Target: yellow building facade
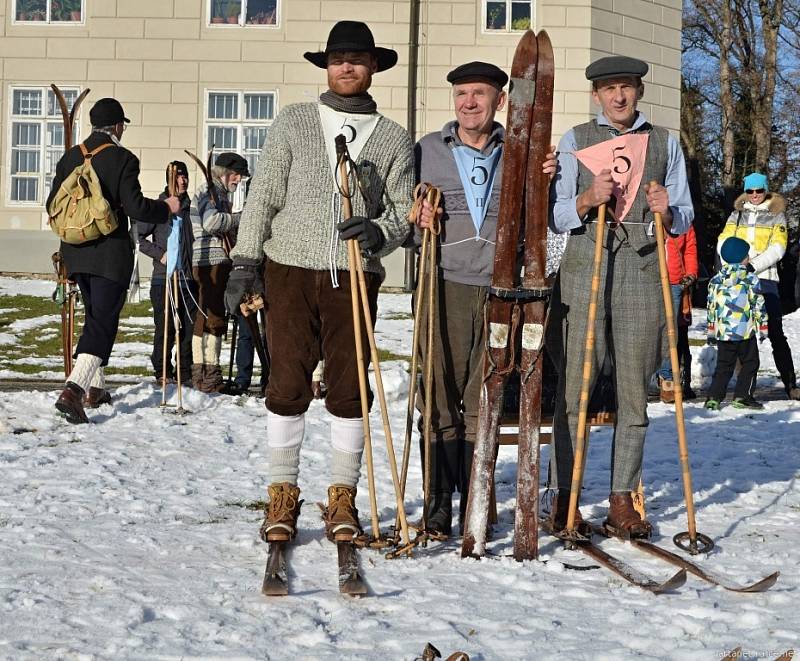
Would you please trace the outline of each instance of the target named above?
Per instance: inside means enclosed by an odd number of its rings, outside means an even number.
[[[109,95],[119,99],[131,121],[122,142],[140,157],[144,193],[154,196],[163,189],[165,164],[174,159],[185,160],[184,148],[203,155],[213,142],[217,149],[239,151],[255,166],[261,145],[277,112],[290,103],[314,100],[326,89],[324,72],[302,59],[303,51],[323,50],[331,25],[341,19],[362,20],[370,25],[378,45],[394,48],[400,53],[397,67],[375,76],[371,91],[383,113],[412,130],[416,137],[438,129],[454,116],[450,88],[444,76],[457,65],[481,59],[508,69],[521,31],[530,25],[534,30],[547,29],[555,49],[554,141],[572,125],[585,121],[594,113],[583,70],[591,61],[609,53],[636,56],[650,63],[642,109],[653,122],[675,130],[679,129],[681,0],[2,0],[0,7],[0,108],[4,130],[0,132],[0,272],[46,272],[57,242],[47,227],[43,203],[63,144],[60,113],[48,86],[54,82],[72,98],[87,87],[91,90],[78,117],[78,139],[89,134],[88,111],[95,100]],[[390,260],[388,284],[402,285],[402,255]]]

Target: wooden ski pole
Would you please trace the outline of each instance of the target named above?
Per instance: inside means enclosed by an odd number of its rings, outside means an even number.
[[[428,530],[428,505],[431,495],[432,441],[433,363],[434,334],[437,323],[436,313],[438,276],[437,265],[437,245],[435,237],[438,233],[438,228],[430,231],[429,263],[427,273],[429,283],[428,288],[427,333],[425,371],[425,404],[423,414],[423,431],[425,451],[423,485],[424,496],[423,515],[423,532]],[[439,205],[441,194],[438,188],[432,187],[429,191],[427,198],[434,210],[434,214]]]
[[[67,281],[67,285],[69,288],[69,292],[68,296],[69,300],[68,311],[68,330],[66,344],[67,369],[71,374],[73,366],[73,347],[74,333],[75,311],[75,299],[77,295],[73,285]]]
[[[686,437],[682,387],[676,387],[674,391],[674,399],[679,449],[679,455],[682,473],[687,515],[688,531],[675,534],[673,541],[677,546],[693,555],[711,550],[715,544],[710,538],[697,532],[696,525],[691,472],[688,456],[688,447]],[[666,328],[673,376],[679,374],[679,363],[677,347],[676,320],[673,307],[666,256],[665,234],[662,215],[654,212],[661,287],[666,319]],[[650,182],[651,187],[657,182]],[[684,542],[688,539],[688,546]]]
[[[176,268],[172,275],[172,285],[174,306],[173,315],[174,336],[175,350],[175,360],[176,366],[175,373],[178,397],[178,407],[177,412],[181,414],[186,412],[182,405],[181,361],[180,333],[179,300],[179,286],[178,271]]]
[[[412,334],[412,351],[410,372],[411,376],[408,401],[401,473],[401,493],[404,499],[408,471],[418,379],[417,375],[419,364],[419,338],[422,319],[426,280],[427,258],[431,236],[430,228],[425,228],[422,233],[420,258],[417,276],[417,285],[415,293],[415,301],[414,322]],[[408,221],[415,224],[418,215],[421,211],[421,201],[427,198],[422,188],[426,185],[420,182],[415,189],[414,196],[416,200]],[[399,517],[395,522],[395,531],[399,525]]]
[[[163,323],[162,360],[162,397],[160,405],[162,408],[167,406],[166,396],[167,388],[167,371],[169,344],[168,341],[169,319],[170,280],[165,271],[164,296]],[[168,191],[170,196],[174,195],[176,180],[176,172],[174,164],[170,163],[167,169],[167,177]],[[176,330],[176,338],[177,336],[177,327]]]
[[[595,339],[595,326],[600,285],[604,244],[606,233],[605,215],[607,207],[605,203],[599,206],[596,228],[594,260],[588,313],[578,420],[576,432],[576,442],[568,514],[564,537],[573,541],[579,538],[575,527],[575,521],[579,495],[581,490],[584,472],[586,441],[588,433],[587,423],[590,395],[589,388],[591,381]]]
[[[403,543],[407,546],[410,540],[398,473],[381,372],[377,347],[374,335],[365,276],[363,270],[359,246],[357,239],[352,239],[348,241],[349,251],[349,267],[355,270],[363,310],[364,322],[371,353],[380,405],[389,461],[400,521]],[[348,175],[347,168],[349,157],[344,136],[339,134],[336,139],[337,154],[339,158],[340,184],[342,188],[343,212],[347,218],[352,217],[352,207],[350,199]],[[368,401],[366,397],[366,367],[361,349],[361,342],[359,326],[354,324],[354,332],[359,363],[359,381],[362,398],[362,413],[366,408],[365,431],[369,431],[368,410]],[[370,438],[370,453],[368,467],[374,522],[377,523],[377,503],[374,488],[374,474],[372,466],[371,443]],[[354,305],[354,323],[358,319],[356,315],[357,299],[355,293],[352,298]],[[377,534],[376,539],[380,538],[379,526],[375,525],[374,530]],[[351,270],[351,288],[354,283],[353,274]],[[365,433],[365,450],[367,439],[371,437]]]
[[[372,538],[378,541],[381,537],[377,509],[377,502],[375,486],[371,438],[369,422],[369,403],[367,391],[366,371],[360,327],[361,319],[359,304],[359,290],[356,263],[360,261],[357,239],[347,240],[348,260],[355,346],[365,444],[364,451],[366,457],[370,506]],[[339,140],[340,135],[336,140],[339,177],[339,184],[342,194],[343,214],[347,219],[353,215],[349,188],[346,144],[343,139]]]

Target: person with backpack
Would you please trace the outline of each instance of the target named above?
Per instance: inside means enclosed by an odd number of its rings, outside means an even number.
[[[64,233],[60,248],[69,278],[78,284],[85,309],[85,321],[76,349],[74,366],[55,405],[71,424],[89,423],[84,407],[84,397],[90,409],[111,402],[110,394],[105,389],[103,367],[107,365],[116,337],[120,316],[134,264],[134,249],[130,238],[128,217],[132,217],[154,223],[167,223],[171,213],[179,213],[181,203],[177,197],[169,197],[162,201],[146,198],[142,193],[139,177],[140,170],[138,157],[121,145],[121,138],[130,120],[126,118],[121,104],[115,98],[103,98],[96,102],[89,113],[92,131],[85,142],[73,147],[59,160],[46,207],[52,219],[65,194],[61,187],[74,171],[90,161],[92,172],[85,175],[92,181],[99,182],[99,195],[94,194],[90,185],[86,202],[94,208],[107,203],[109,210],[105,229],[117,226],[106,235],[101,226],[99,234],[88,228],[79,235]]]

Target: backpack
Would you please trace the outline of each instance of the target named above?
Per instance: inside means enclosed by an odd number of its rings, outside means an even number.
[[[79,146],[84,158],[83,162],[75,168],[63,182],[48,207],[50,228],[66,243],[76,245],[91,241],[116,230],[118,226],[116,215],[103,195],[98,177],[91,163],[92,157],[104,149],[113,145],[109,143],[103,144],[89,152],[82,142]]]

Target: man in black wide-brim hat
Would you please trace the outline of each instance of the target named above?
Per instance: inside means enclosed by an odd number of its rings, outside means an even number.
[[[326,70],[329,88],[317,102],[292,104],[281,111],[270,129],[241,221],[226,298],[227,309],[235,310],[244,294],[261,286],[256,269],[266,254],[266,303],[269,311],[268,342],[273,360],[266,396],[269,469],[269,500],[260,536],[266,541],[291,540],[295,535],[300,503],[297,481],[306,410],[312,400],[311,377],[319,358],[324,358],[332,447],[331,473],[325,531],[330,539],[350,539],[361,533],[355,499],[364,443],[363,424],[354,347],[354,335],[346,240],[358,239],[371,309],[375,319],[378,290],[384,275],[380,260],[405,240],[413,186],[412,143],[407,131],[379,113],[368,91],[373,75],[397,64],[397,52],[376,46],[367,24],[342,20],[332,28],[324,51],[304,53],[307,61]],[[344,219],[336,172],[335,137],[344,134],[359,184],[351,179],[353,217]],[[362,345],[367,346],[366,329],[361,325]]]

